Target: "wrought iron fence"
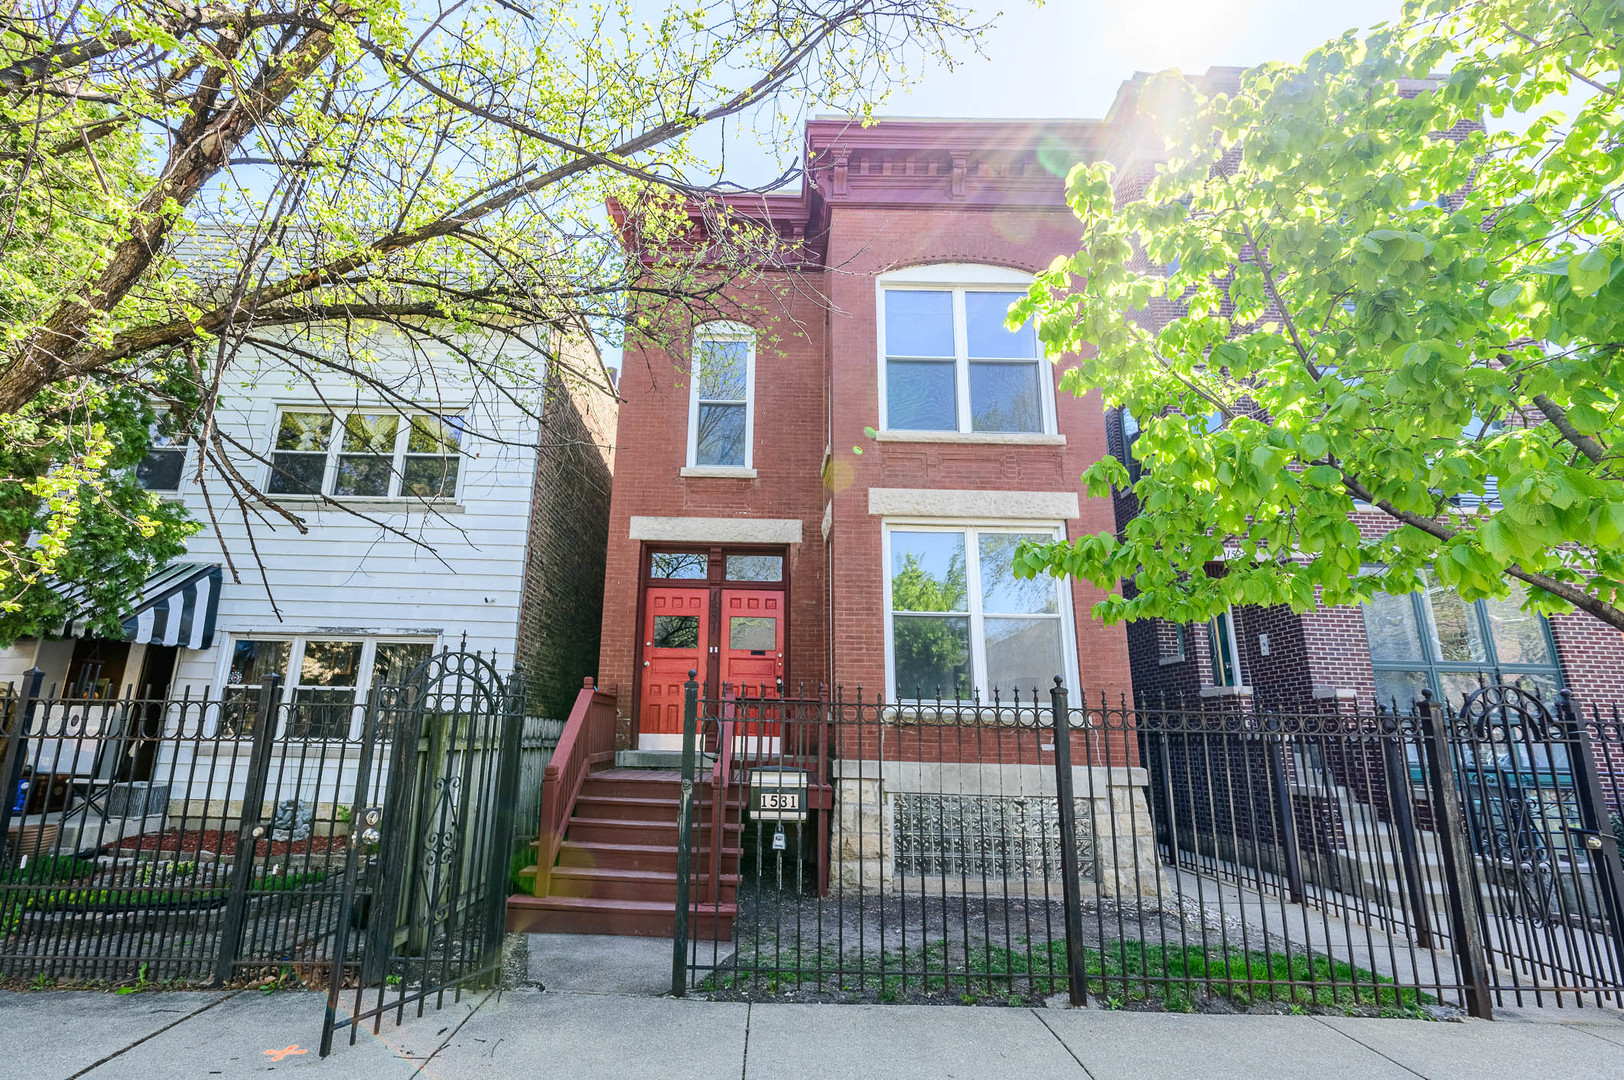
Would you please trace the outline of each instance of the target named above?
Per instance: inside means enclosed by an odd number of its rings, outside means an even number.
[[[673,990],[725,997],[892,1001],[989,1000],[1028,1002],[1058,993],[1180,1008],[1314,1008],[1412,1014],[1443,1006],[1487,1016],[1493,1003],[1624,1003],[1624,927],[1617,839],[1606,825],[1620,803],[1621,726],[1565,702],[1556,714],[1517,688],[1490,687],[1449,715],[1428,700],[1410,717],[1348,709],[1256,712],[1213,701],[1146,709],[1094,698],[1072,707],[1058,688],[984,703],[779,699],[770,688],[701,702],[693,685],[685,773],[695,782],[684,810]]]
[[[276,679],[245,695],[107,699],[62,698],[43,692],[37,676],[0,701],[0,977],[39,985],[143,982],[155,985],[240,984],[271,978],[314,985],[387,980],[394,997],[461,972],[463,941],[446,954],[446,912],[487,925],[505,901],[516,793],[530,777],[530,802],[557,723],[524,718],[506,782],[499,783],[500,744],[489,732],[520,700],[506,695],[494,722],[454,694],[427,695],[424,680],[465,654],[438,655],[404,686],[378,688],[359,706],[285,702]],[[341,926],[351,932],[342,980],[331,979]]]

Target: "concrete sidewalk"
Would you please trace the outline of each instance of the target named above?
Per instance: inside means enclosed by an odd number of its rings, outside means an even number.
[[[357,1080],[402,1080],[565,1076],[573,1080],[628,1080],[641,1075],[682,1080],[838,1080],[880,1076],[893,1080],[1228,1078],[1507,1080],[1624,1077],[1624,1021],[1617,1013],[1575,1009],[1557,1021],[1430,1022],[1283,1016],[1213,1016],[1056,1009],[715,1003],[631,995],[519,990],[470,996],[461,1003],[340,1044],[325,1062],[315,1054],[325,999],[310,993],[150,993],[126,995],[57,992],[0,994],[0,1078],[22,1080],[155,1080],[257,1076],[271,1071]]]

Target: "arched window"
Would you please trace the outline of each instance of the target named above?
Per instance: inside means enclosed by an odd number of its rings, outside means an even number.
[[[1031,275],[1005,268],[944,263],[898,271],[880,276],[878,302],[881,420],[885,430],[975,433],[1042,434],[1054,432],[1053,380],[1042,362],[1034,328],[1030,322],[1012,332],[1004,327],[1008,309],[1027,290]]]
[[[692,354],[687,467],[705,472],[717,471],[724,475],[753,469],[753,403],[755,352],[755,335],[749,327],[731,321],[706,324],[697,329]]]

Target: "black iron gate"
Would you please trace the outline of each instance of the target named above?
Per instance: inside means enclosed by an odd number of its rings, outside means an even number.
[[[1596,714],[1586,718],[1564,689],[1554,714],[1535,695],[1514,686],[1487,686],[1468,696],[1445,729],[1469,845],[1463,891],[1477,904],[1484,981],[1500,1003],[1537,1004],[1567,999],[1624,1004],[1624,881],[1614,823],[1621,793],[1612,764],[1623,745],[1616,716],[1609,724]],[[1599,763],[1607,766],[1605,783]]]
[[[321,1055],[329,1054],[336,1031],[348,1027],[352,1044],[362,1024],[370,1020],[375,1033],[388,1013],[400,1023],[412,1007],[420,1017],[431,1000],[438,1009],[448,994],[459,1001],[463,990],[495,982],[500,975],[523,714],[522,684],[518,673],[504,681],[489,660],[476,653],[450,652],[431,658],[402,686],[375,693],[365,716],[352,822],[353,838],[346,857]],[[367,782],[379,772],[387,775],[382,793]],[[386,771],[373,767],[379,755],[389,762]]]

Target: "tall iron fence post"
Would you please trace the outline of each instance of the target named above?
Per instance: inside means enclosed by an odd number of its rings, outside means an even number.
[[[334,934],[332,960],[329,970],[327,1001],[318,1055],[325,1057],[330,1055],[351,932],[351,922],[355,913],[355,890],[360,863],[365,859],[365,850],[378,834],[379,821],[367,820],[375,741],[382,694],[381,686],[374,684],[367,697],[350,819],[350,831],[346,839],[341,894]]]
[[[422,826],[414,810],[421,765],[417,751],[425,718],[427,689],[422,683],[413,683],[399,694],[389,708],[391,725],[387,774],[384,783],[381,826],[374,875],[366,902],[360,980],[366,987],[386,982],[393,959],[400,911],[402,884],[411,882],[416,875],[408,865],[414,846],[413,833]]]
[[[1068,703],[1062,677],[1056,675],[1051,695],[1062,877],[1069,993],[1072,1006],[1080,1006],[1086,1003],[1086,970],[1083,939],[1080,888],[1080,870],[1078,861]]]
[[[505,712],[500,737],[498,775],[487,915],[486,963],[499,959],[503,940],[513,858],[516,814],[515,804],[519,783],[519,770],[522,747],[524,696],[521,669],[516,665],[508,690],[504,696]]]
[[[1277,835],[1281,848],[1290,899],[1294,904],[1303,904],[1306,893],[1292,795],[1284,760],[1284,734],[1271,734],[1266,730],[1262,735],[1270,785],[1275,799],[1275,811],[1279,820]]]
[[[1410,905],[1416,944],[1422,948],[1432,949],[1433,937],[1423,884],[1417,839],[1410,803],[1411,791],[1408,762],[1400,742],[1402,735],[1399,725],[1394,722],[1380,728],[1376,737],[1380,742],[1388,790],[1389,810],[1396,835],[1405,882],[1406,896]]]
[[[1560,720],[1572,742],[1570,758],[1575,758],[1575,787],[1585,847],[1592,863],[1596,881],[1609,920],[1617,973],[1624,974],[1624,870],[1621,866],[1620,849],[1608,818],[1608,805],[1599,778],[1588,728],[1568,688],[1560,692],[1558,711]]]
[[[1422,726],[1433,823],[1438,837],[1449,901],[1451,943],[1457,960],[1468,1014],[1483,1019],[1493,1019],[1479,899],[1475,887],[1470,844],[1466,832],[1447,719],[1439,717],[1439,706],[1432,701],[1432,690],[1423,690],[1418,712]]]
[[[686,986],[691,854],[690,847],[693,819],[698,697],[697,670],[691,669],[685,688],[678,842],[676,865],[676,902],[674,918],[672,976],[671,993],[677,997],[684,997]],[[720,837],[712,837],[712,843],[720,843]]]
[[[22,740],[30,723],[35,701],[39,696],[44,674],[37,666],[24,673],[21,693],[14,699],[10,726],[5,733],[4,753],[0,755],[0,777],[4,777],[4,787],[0,791],[0,867],[5,866],[8,857],[7,838],[13,815],[13,808],[18,803],[22,770],[26,756],[26,747]],[[23,800],[23,810],[26,816],[26,800]],[[0,711],[0,721],[5,718]]]
[[[243,792],[237,837],[214,977],[215,985],[223,985],[231,981],[240,951],[252,881],[257,842],[266,831],[261,819],[271,755],[275,739],[281,676],[269,673],[262,683],[251,744],[248,772]]]

